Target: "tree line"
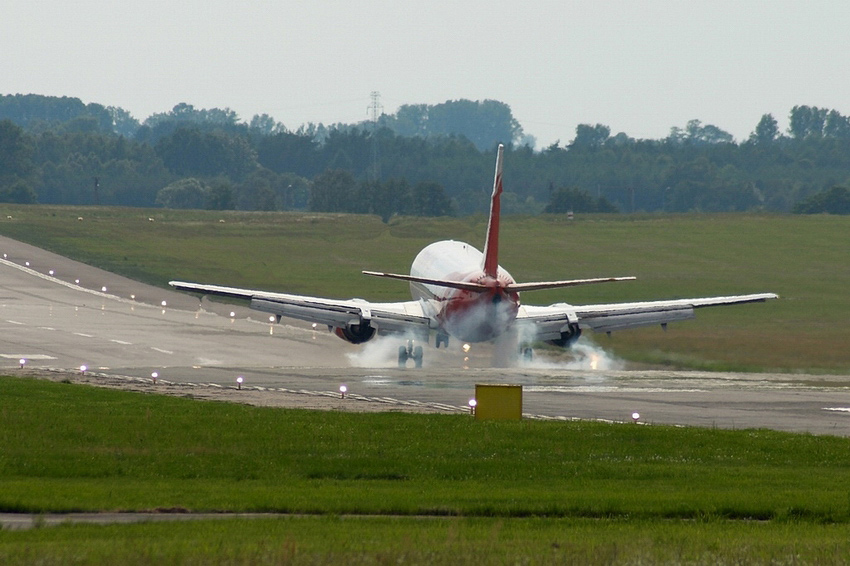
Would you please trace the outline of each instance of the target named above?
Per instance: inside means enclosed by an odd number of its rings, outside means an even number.
[[[806,212],[841,212],[850,177],[850,119],[834,110],[798,105],[790,110],[788,132],[781,132],[773,115],[764,114],[747,140],[738,143],[719,127],[693,120],[659,140],[634,139],[623,133],[613,135],[606,125],[579,124],[573,141],[536,150],[504,102],[450,101],[440,105],[407,105],[375,122],[331,125],[307,124],[292,131],[266,114],[244,122],[230,109],[199,109],[185,103],[140,122],[122,108],[82,103],[79,99],[25,95],[0,96],[0,201],[256,210],[308,210],[373,213],[387,220],[394,214],[437,215],[482,213],[488,209],[496,144],[507,143],[503,209],[506,213],[743,211]]]

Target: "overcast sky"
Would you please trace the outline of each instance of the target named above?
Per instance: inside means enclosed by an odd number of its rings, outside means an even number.
[[[850,3],[845,0],[540,1],[456,0],[452,2],[244,0],[138,0],[131,2],[96,0],[5,0],[0,25],[0,94],[64,95],[124,108],[141,120],[184,101],[199,108],[232,108],[246,122],[255,114],[267,113],[293,130],[305,122],[350,123],[366,119],[371,91],[379,91],[384,111],[392,114],[401,104],[434,104],[453,99],[493,99],[508,103],[526,132],[538,138],[537,147],[573,140],[578,123],[603,124],[636,138],[664,138],[673,126],[684,127],[690,118],[716,125],[742,140],[749,136],[762,114],[773,113],[784,131],[791,107],[798,104],[825,107],[850,115]]]

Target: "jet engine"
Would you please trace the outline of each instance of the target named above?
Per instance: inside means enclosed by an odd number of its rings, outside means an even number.
[[[349,324],[344,327],[338,327],[334,328],[334,333],[342,339],[354,344],[360,344],[368,341],[374,337],[376,333],[376,329],[369,324],[368,320],[364,323],[354,324]]]

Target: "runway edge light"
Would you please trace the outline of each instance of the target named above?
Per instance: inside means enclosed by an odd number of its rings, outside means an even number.
[[[522,385],[496,384],[476,384],[475,391],[476,404],[474,413],[476,420],[522,420]]]

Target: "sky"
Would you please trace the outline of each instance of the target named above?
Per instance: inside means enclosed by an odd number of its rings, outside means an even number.
[[[312,0],[138,0],[131,2],[96,0],[5,0],[0,21],[0,94],[35,94],[78,97],[84,102],[123,107],[140,120],[184,102],[199,108],[231,108],[245,121],[265,112],[292,130],[305,123],[353,123],[367,119],[371,93],[377,90],[384,113],[393,113],[403,104],[436,104],[456,99],[497,100],[508,104],[525,132],[537,138],[537,148],[573,140],[577,124],[602,124],[636,138],[660,139],[693,119],[725,129],[740,142],[748,137],[763,114],[772,113],[784,131],[793,105],[819,106],[850,114],[850,3],[845,0],[711,0],[575,1],[432,0],[428,2]]]

